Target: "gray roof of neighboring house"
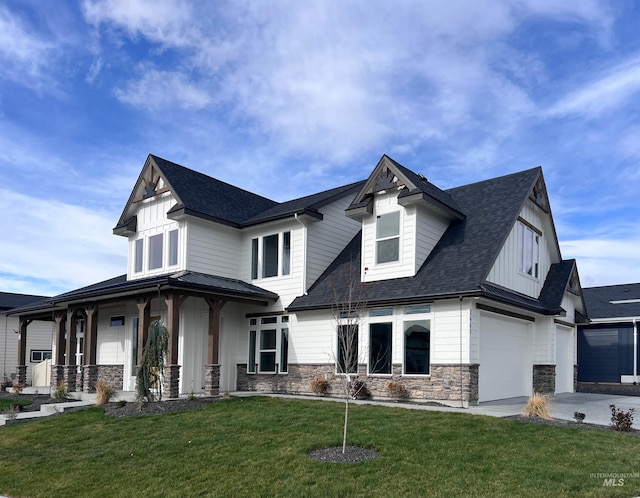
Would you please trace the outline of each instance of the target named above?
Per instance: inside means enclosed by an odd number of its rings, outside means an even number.
[[[4,292],[0,292],[0,311],[6,311],[18,307],[22,306],[42,300],[46,298],[46,296],[24,294]]]
[[[53,309],[57,306],[78,301],[85,301],[98,300],[115,295],[125,295],[130,293],[155,291],[157,289],[181,289],[205,293],[233,299],[246,299],[258,301],[275,301],[279,298],[277,294],[240,280],[228,278],[190,271],[182,271],[172,274],[167,274],[153,277],[131,280],[126,280],[126,275],[122,275],[94,284],[20,307],[12,310],[10,314],[16,314]]]
[[[596,319],[640,317],[640,283],[583,288],[583,292],[589,319]],[[634,302],[623,302],[625,301],[636,301]]]
[[[546,291],[543,302],[485,282],[488,275],[525,202],[541,173],[540,167],[448,190],[446,192],[466,218],[451,224],[415,276],[370,282],[362,284],[363,295],[369,305],[398,302],[407,302],[468,295],[482,295],[542,313],[556,314],[560,309],[560,302],[550,289]],[[359,282],[361,265],[361,232],[350,243],[309,290],[307,295],[296,298],[289,307],[290,311],[327,308],[333,305],[334,286],[339,291],[345,292],[344,283],[352,281]],[[567,265],[561,263],[557,276],[563,275]],[[564,292],[567,281],[560,286]]]

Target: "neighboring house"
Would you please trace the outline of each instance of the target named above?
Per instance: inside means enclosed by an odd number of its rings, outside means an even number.
[[[551,393],[574,391],[575,325],[585,313],[575,260],[562,260],[541,168],[537,168],[445,191],[384,155],[366,180],[283,203],[272,201],[150,154],[113,232],[129,240],[127,274],[51,298],[46,302],[18,310],[23,334],[28,335],[25,319],[54,319],[55,334],[52,376],[72,390],[93,390],[97,378],[103,377],[119,389],[135,390],[134,375],[152,319],[161,318],[171,335],[164,381],[169,396],[199,391],[208,394],[237,390],[310,393],[310,380],[323,375],[336,387],[336,360],[343,353],[338,346],[341,318],[334,318],[335,298],[354,277],[367,304],[356,341],[361,355],[357,367],[373,396],[386,397],[385,383],[394,379],[405,385],[412,399],[462,404],[531,394],[533,390]]]
[[[8,312],[13,308],[20,307],[45,299],[45,296],[0,292],[0,374],[2,374],[0,380],[3,384],[17,380],[17,374],[19,337],[18,333],[19,327],[19,319],[15,316],[8,316]],[[52,348],[52,329],[51,322],[41,321],[36,321],[29,324],[29,340],[25,347],[26,354],[25,359],[25,367],[26,383],[31,384],[33,366],[51,358]]]
[[[578,379],[581,391],[592,390],[596,387],[588,384],[592,383],[618,384],[609,389],[624,389],[620,384],[635,384],[640,380],[638,360],[640,352],[638,336],[638,328],[640,321],[640,283],[584,288],[584,295],[589,317],[589,324],[581,325],[578,329]],[[597,386],[599,390],[607,389],[603,386]]]

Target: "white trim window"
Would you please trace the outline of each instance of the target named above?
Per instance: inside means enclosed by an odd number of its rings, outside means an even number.
[[[144,246],[144,240],[145,239],[141,238],[134,241],[134,272],[139,273],[143,271],[143,262],[144,252],[143,254]]]
[[[248,358],[247,363],[247,373],[253,374],[257,373],[265,374],[288,373],[288,316],[271,316],[273,317],[252,318],[249,322]]]
[[[291,271],[291,232],[287,231],[261,237],[253,238],[251,242],[251,279],[258,279],[289,275]]]
[[[399,261],[400,245],[400,211],[378,215],[376,221],[376,264],[395,262]]]
[[[369,311],[369,340],[368,363],[368,370],[370,375],[391,375],[393,366],[392,364],[393,340],[393,308],[374,308]]]
[[[163,234],[161,233],[149,237],[148,269],[151,270],[162,268],[163,264]]]
[[[359,328],[357,324],[344,324],[338,325],[337,334],[337,343],[336,374],[353,374],[358,372],[359,352]]]
[[[168,266],[176,266],[178,263],[178,252],[179,232],[177,228],[168,232],[169,237],[168,260]]]
[[[432,336],[430,328],[431,326],[431,307],[428,303],[418,305],[404,306],[403,336],[403,375],[430,375],[431,349]]]
[[[52,359],[52,350],[30,350],[30,363],[39,363],[48,359]]]
[[[518,267],[519,271],[536,279],[539,279],[540,243],[540,235],[530,227],[520,222],[518,224],[518,244],[519,248],[518,259]]]

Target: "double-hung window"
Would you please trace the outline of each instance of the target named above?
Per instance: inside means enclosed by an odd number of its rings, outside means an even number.
[[[258,319],[250,319],[249,324],[249,344],[247,370],[248,373],[286,373],[288,369],[288,316],[274,316],[272,317],[265,317]]]
[[[539,278],[539,270],[540,234],[535,230],[521,222],[518,222],[518,245],[519,249],[518,258],[518,268],[520,272],[528,275],[537,279]]]
[[[254,279],[289,275],[291,270],[291,232],[286,232],[278,233],[252,239],[251,248],[251,278]]]
[[[378,215],[376,221],[376,264],[379,264],[399,261],[400,229],[400,211]]]

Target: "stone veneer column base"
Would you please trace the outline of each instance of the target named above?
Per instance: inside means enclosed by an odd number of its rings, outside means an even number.
[[[533,365],[533,391],[542,394],[547,394],[554,395],[556,384],[555,386],[556,369],[555,365]]]
[[[76,392],[77,386],[77,380],[78,370],[76,365],[66,365],[63,367],[64,387],[67,392]]]
[[[86,393],[96,393],[96,384],[98,380],[99,367],[96,365],[83,365],[83,391]]]
[[[179,398],[179,389],[180,365],[169,365],[164,367],[163,392],[166,398]]]
[[[18,365],[16,368],[16,383],[20,384],[25,387],[27,380],[27,366],[25,365]]]
[[[50,386],[55,390],[60,384],[64,384],[64,366],[60,365],[51,365]]]
[[[205,386],[204,391],[205,395],[210,396],[219,395],[220,371],[220,365],[205,365]]]

